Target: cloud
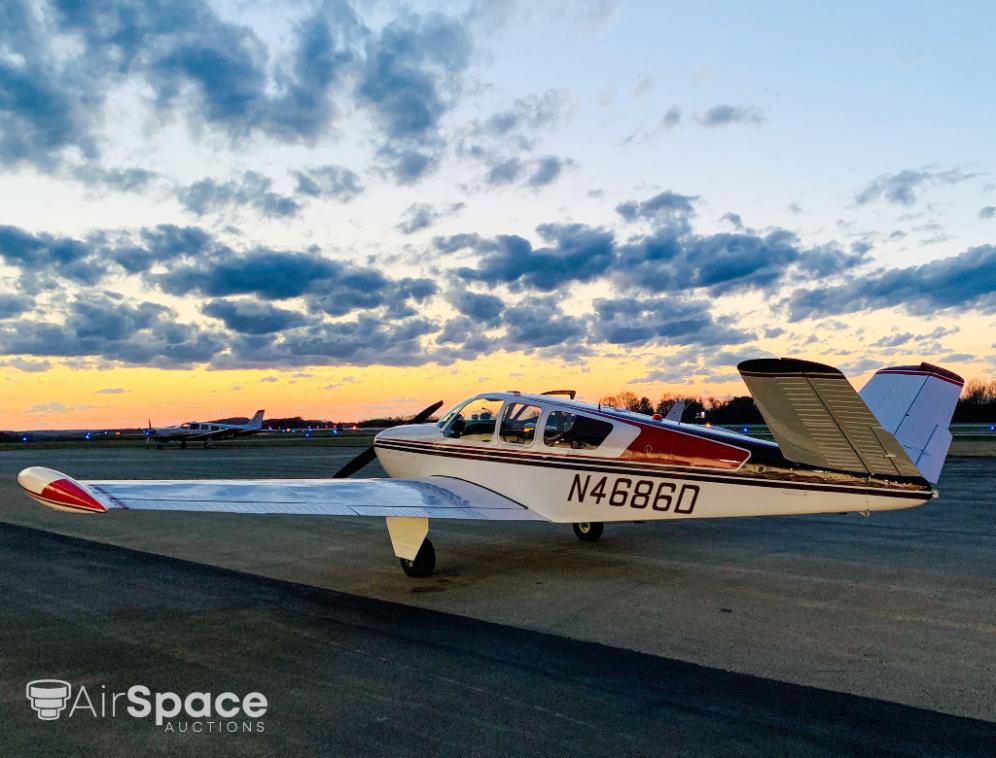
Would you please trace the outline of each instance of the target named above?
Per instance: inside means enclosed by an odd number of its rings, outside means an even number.
[[[350,170],[336,165],[326,165],[293,172],[296,183],[295,196],[274,192],[272,179],[254,171],[245,171],[241,177],[223,182],[207,178],[177,189],[177,198],[185,208],[199,216],[211,213],[221,212],[234,207],[252,207],[266,217],[275,218],[286,218],[298,215],[302,208],[302,199],[330,199],[347,204],[364,190],[358,176]]]
[[[370,36],[365,46],[366,58],[362,66],[356,88],[357,102],[369,108],[384,131],[385,140],[378,154],[399,183],[412,183],[432,171],[438,162],[441,137],[438,127],[443,116],[452,106],[459,91],[459,77],[469,64],[472,42],[467,28],[459,21],[434,13],[422,16],[410,13],[385,25],[379,34]]]
[[[97,391],[97,394],[114,395],[123,394],[127,391],[123,388],[117,387],[112,387],[110,388],[104,388]]]
[[[146,271],[156,264],[170,265],[182,259],[205,256],[220,248],[209,234],[197,227],[181,227],[169,224],[162,224],[155,227],[142,228],[136,235],[125,235],[112,240],[101,234],[94,235],[93,254],[114,261],[129,273],[137,273]]]
[[[30,309],[33,305],[33,300],[29,297],[21,295],[0,294],[0,319],[8,318],[19,315]]]
[[[973,309],[988,313],[996,310],[996,246],[984,245],[968,249],[959,255],[916,266],[884,270],[836,286],[796,290],[788,300],[790,318],[794,321],[817,316],[852,313],[883,308],[900,307],[916,315],[929,315],[945,309],[960,311]]]
[[[509,107],[494,113],[482,123],[475,123],[472,127],[472,133],[498,137],[505,137],[515,132],[525,130],[534,130],[562,124],[570,118],[573,107],[573,100],[566,90],[549,89],[541,95],[533,95],[517,100]]]
[[[549,90],[541,95],[534,95],[517,100],[509,107],[496,112],[483,121],[473,120],[457,141],[457,154],[481,164],[485,169],[483,180],[486,187],[493,188],[522,183],[526,186],[537,188],[553,183],[567,169],[577,165],[573,159],[554,155],[530,157],[536,145],[535,132],[567,123],[573,111],[573,99],[568,92],[561,90]]]
[[[753,289],[772,290],[790,280],[824,279],[850,271],[865,262],[867,249],[846,251],[834,243],[805,249],[793,232],[777,228],[763,234],[746,229],[735,232],[704,235],[693,233],[690,223],[696,197],[666,191],[643,201],[627,201],[617,206],[616,210],[625,220],[648,220],[654,230],[618,243],[612,231],[580,224],[543,224],[536,231],[546,245],[537,247],[519,235],[501,235],[488,239],[474,233],[434,238],[434,249],[448,254],[469,250],[477,255],[476,265],[457,267],[453,273],[463,280],[507,285],[514,291],[525,289],[551,291],[572,282],[585,282],[604,277],[624,289],[658,292],[682,292],[703,288],[714,296]]]
[[[212,297],[254,294],[269,300],[277,300],[298,297],[342,276],[348,268],[344,265],[311,253],[280,251],[260,248],[243,255],[227,254],[177,267],[152,279],[166,292],[175,295],[198,293]]]
[[[895,174],[883,174],[873,180],[855,194],[854,203],[859,206],[881,199],[890,203],[910,207],[916,202],[918,190],[926,186],[949,185],[959,183],[979,175],[964,172],[959,169],[950,169],[943,171],[934,171],[927,168],[913,170],[911,169],[903,170]]]
[[[65,237],[55,237],[44,233],[36,234],[11,226],[0,226],[0,258],[6,263],[23,271],[44,275],[55,275],[84,284],[95,284],[106,270],[106,264],[90,257],[92,250],[83,241]]]
[[[328,198],[347,203],[363,192],[364,189],[356,173],[344,167],[331,164],[294,172],[297,182],[297,194],[315,198]]]
[[[782,280],[789,265],[796,263],[801,257],[798,241],[792,233],[781,230],[762,236],[745,233],[724,233],[704,236],[678,233],[666,228],[649,236],[637,239],[621,247],[616,279],[624,285],[657,292],[707,288],[715,295],[740,290],[772,287]]]
[[[508,349],[517,350],[548,347],[579,339],[586,333],[583,320],[562,314],[555,298],[532,298],[520,304],[507,308],[502,321],[508,330],[503,342]]]
[[[754,339],[754,334],[717,322],[712,315],[708,301],[665,296],[639,299],[630,297],[596,299],[593,304],[594,310],[592,338],[597,341],[620,345],[655,342],[662,344],[685,345],[693,344],[707,346],[738,344]]]
[[[536,229],[548,246],[534,249],[530,241],[515,235],[502,235],[491,241],[482,241],[479,249],[485,251],[476,268],[463,267],[456,270],[456,275],[468,281],[481,281],[493,284],[497,282],[549,291],[572,281],[589,281],[605,273],[613,261],[613,234],[605,230],[580,224],[543,224]]]
[[[978,218],[985,220],[996,218],[996,206],[984,206],[978,213]]]
[[[694,215],[695,211],[694,204],[699,200],[698,196],[692,196],[684,195],[666,190],[645,201],[627,201],[616,206],[617,213],[626,221],[647,220],[654,222],[671,222]]]
[[[237,143],[263,136],[276,142],[313,144],[334,134],[341,100],[368,110],[373,115],[380,158],[400,182],[412,182],[433,169],[445,145],[439,122],[459,98],[472,47],[468,24],[472,18],[404,12],[375,32],[365,25],[347,1],[331,0],[296,20],[285,43],[271,49],[242,19],[225,19],[205,0],[149,3],[132,0],[75,3],[57,0],[42,12],[25,2],[12,1],[3,6],[0,41],[5,53],[0,63],[0,166],[33,165],[46,171],[56,171],[71,154],[88,162],[79,179],[135,191],[149,178],[99,167],[106,94],[126,85],[150,93],[149,103],[163,122],[181,115],[194,135],[210,131]],[[542,102],[535,118],[543,118]]]
[[[72,168],[70,174],[76,179],[91,187],[98,187],[123,192],[143,192],[159,175],[155,172],[138,167],[120,168],[108,168],[95,163],[87,163]]]
[[[498,250],[498,244],[487,239],[476,233],[461,233],[445,237],[439,236],[433,238],[433,248],[440,253],[447,254],[459,252],[468,249],[484,252]]]
[[[479,327],[487,327],[496,326],[499,322],[504,306],[502,299],[494,295],[473,292],[462,289],[450,293],[449,300],[458,312],[472,320]]]
[[[405,235],[409,235],[432,226],[441,220],[457,213],[465,208],[465,203],[457,202],[441,209],[426,203],[415,203],[409,206],[403,213],[401,219],[395,228]]]
[[[522,175],[524,170],[524,164],[518,157],[512,157],[497,162],[491,165],[485,177],[486,184],[493,186],[501,186],[516,183]]]
[[[0,362],[0,366],[5,366],[15,368],[21,371],[33,373],[45,372],[51,368],[52,364],[48,361],[31,361],[17,358],[12,359]]]
[[[180,188],[177,193],[178,199],[185,208],[199,216],[224,210],[234,206],[252,206],[266,217],[279,218],[295,216],[302,207],[294,198],[273,192],[271,179],[253,171],[246,171],[240,179],[220,183],[210,178],[203,179],[188,186]]]
[[[729,212],[722,215],[720,220],[727,223],[735,229],[739,231],[744,229],[744,227],[741,216],[738,214]]]
[[[676,127],[681,123],[682,117],[682,110],[677,106],[671,106],[662,117],[659,123],[659,128],[666,130]]]
[[[14,0],[3,4],[0,14],[0,46],[8,53],[0,58],[0,166],[14,167],[32,165],[47,170],[55,169],[65,148],[77,148],[87,159],[97,156],[96,120],[92,104],[101,97],[99,89],[84,73],[69,65],[58,65],[49,54],[43,21],[28,3]]]
[[[736,106],[721,104],[712,107],[697,116],[698,123],[706,127],[720,127],[735,124],[746,124],[759,125],[764,122],[764,115],[760,110],[752,106]]]
[[[219,335],[178,321],[176,312],[164,306],[146,301],[135,304],[104,294],[78,296],[65,306],[62,323],[22,319],[14,325],[0,325],[0,354],[73,357],[92,356],[125,363],[173,368],[206,362],[223,349],[224,344]]]
[[[546,186],[556,181],[565,169],[575,166],[577,164],[572,160],[550,155],[540,158],[535,162],[535,166],[528,180],[528,184],[535,188]]]
[[[63,413],[77,409],[66,405],[58,401],[52,401],[47,403],[35,404],[28,409],[28,413],[39,413],[43,414],[48,413]]]
[[[298,312],[279,308],[268,304],[242,300],[233,301],[225,300],[212,300],[202,306],[201,310],[205,315],[219,319],[230,329],[244,334],[268,334],[299,326],[306,322],[304,315]]]

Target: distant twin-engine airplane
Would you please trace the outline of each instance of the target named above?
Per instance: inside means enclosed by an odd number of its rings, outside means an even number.
[[[179,443],[181,448],[186,448],[188,442],[202,442],[206,449],[214,441],[257,434],[261,429],[265,410],[258,410],[252,418],[246,424],[230,424],[215,422],[187,422],[177,426],[153,428],[150,421],[146,440],[147,444],[154,442],[158,448],[162,448],[163,444],[175,441]]]
[[[738,367],[776,441],[770,442],[712,427],[680,424],[680,410],[667,420],[576,401],[571,391],[532,395],[513,391],[477,394],[447,411],[437,423],[424,423],[442,404],[430,405],[409,424],[388,429],[331,479],[148,481],[78,481],[51,469],[35,467],[20,471],[18,482],[31,497],[58,510],[97,513],[118,509],[385,517],[393,548],[407,576],[429,576],[435,567],[435,550],[427,538],[430,518],[571,523],[579,540],[597,541],[606,522],[893,510],[921,505],[931,498],[952,438],[948,428],[964,381],[955,373],[926,363],[880,369],[858,394],[837,368],[796,359],[747,360]],[[347,479],[376,457],[392,479]]]

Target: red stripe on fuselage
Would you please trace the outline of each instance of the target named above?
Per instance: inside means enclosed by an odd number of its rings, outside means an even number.
[[[748,450],[694,435],[637,423],[640,429],[640,434],[621,455],[622,459],[663,465],[728,469],[739,469],[751,456]]]

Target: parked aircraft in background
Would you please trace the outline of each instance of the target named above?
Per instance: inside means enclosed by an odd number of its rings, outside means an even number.
[[[153,428],[150,420],[147,435],[147,445],[155,442],[157,449],[161,449],[164,444],[175,441],[179,443],[181,448],[186,448],[189,442],[202,442],[205,448],[215,441],[257,434],[262,428],[264,410],[258,410],[254,416],[246,424],[230,424],[215,422],[187,422],[177,426]]]
[[[45,467],[22,470],[17,479],[28,496],[59,510],[96,513],[122,509],[384,517],[396,556],[408,576],[428,576],[435,567],[435,550],[427,538],[430,518],[571,523],[579,540],[594,541],[603,533],[604,522],[875,511],[917,507],[932,498],[952,438],[948,427],[964,381],[956,373],[925,363],[881,369],[858,394],[837,368],[797,359],[760,359],[743,362],[738,367],[776,442],[769,442],[726,430],[678,423],[676,416],[663,420],[574,400],[573,392],[535,395],[512,391],[477,394],[452,408],[436,423],[424,423],[442,404],[429,406],[409,424],[387,429],[331,479],[268,480],[80,481]],[[347,479],[376,458],[392,479]]]

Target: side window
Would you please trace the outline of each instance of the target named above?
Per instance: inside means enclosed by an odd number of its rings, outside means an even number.
[[[489,442],[492,441],[502,401],[496,400],[479,399],[466,404],[450,425],[449,436],[470,440]]]
[[[503,415],[499,433],[501,441],[506,443],[519,444],[526,446],[531,445],[534,439],[537,425],[542,411],[538,406],[514,402],[507,405]]]
[[[614,427],[611,423],[565,411],[554,411],[549,414],[544,431],[544,443],[551,447],[563,447],[575,449],[596,449],[609,435]]]

